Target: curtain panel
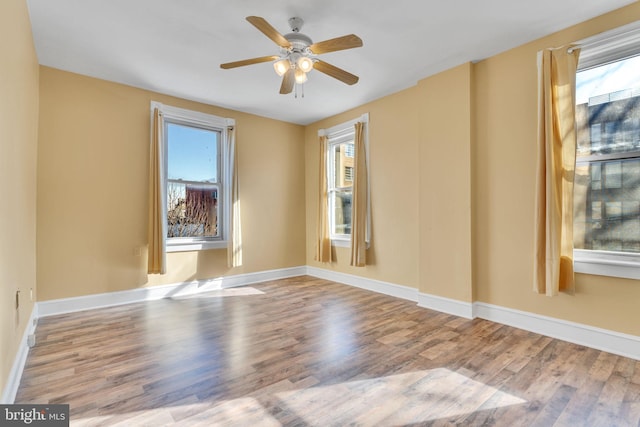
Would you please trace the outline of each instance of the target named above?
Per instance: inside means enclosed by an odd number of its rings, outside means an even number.
[[[229,218],[229,231],[227,253],[227,261],[228,267],[237,267],[242,265],[242,243],[240,213],[240,204],[238,178],[238,159],[234,127],[227,127],[227,137],[229,149],[228,179],[232,180],[230,186],[231,192],[230,197],[226,199],[230,201]]]
[[[534,267],[534,279],[533,288],[535,292],[549,296],[557,295],[561,291],[573,292],[575,287],[573,263],[573,192],[576,156],[575,83],[580,48],[568,46],[556,49],[547,49],[538,53],[538,143],[535,212]]]
[[[329,232],[328,192],[326,157],[327,157],[327,136],[323,135],[319,137],[319,147],[320,151],[319,162],[319,173],[318,208],[316,248],[315,260],[324,263],[328,263],[332,261],[330,233]]]
[[[365,125],[361,122],[356,122],[355,127],[354,150],[354,172],[352,212],[351,253],[350,266],[362,267],[366,265],[366,245],[367,221],[368,199],[368,176],[365,145],[364,139]]]
[[[163,169],[164,163],[162,145],[163,143],[163,118],[161,113],[158,108],[154,108],[151,135],[149,181],[150,186],[149,193],[148,234],[148,274],[166,274],[166,257],[165,242],[166,236],[164,219],[163,218],[164,197],[163,186]]]

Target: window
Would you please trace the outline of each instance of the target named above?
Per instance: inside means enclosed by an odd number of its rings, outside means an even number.
[[[354,157],[354,148],[353,144],[351,144],[346,146],[345,153],[346,156],[352,158]]]
[[[581,272],[633,278],[640,278],[640,70],[640,30],[623,33],[621,44],[616,43],[616,38],[607,37],[607,43],[584,44],[576,80],[577,156],[574,195],[574,239],[576,271]]]
[[[227,127],[233,124],[231,120],[205,114],[152,103],[152,111],[156,106],[162,111],[164,126],[163,132],[164,172],[164,190],[167,252],[177,251],[222,248],[226,248],[229,187],[230,183],[226,175],[228,162]]]
[[[354,126],[357,121],[368,122],[368,115],[364,114],[361,118],[321,131],[327,135],[327,181],[330,237],[333,245],[344,246],[349,246],[352,225],[352,215],[353,186],[355,175],[355,152],[354,147],[355,131]],[[368,143],[365,131],[365,150],[368,156]],[[371,227],[368,222],[367,231]]]
[[[345,166],[344,169],[344,178],[345,182],[352,182],[353,180],[353,167],[351,166]],[[353,144],[348,145],[352,147],[353,147]]]

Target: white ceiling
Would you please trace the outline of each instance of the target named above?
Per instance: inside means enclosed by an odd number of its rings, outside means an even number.
[[[307,124],[414,85],[420,79],[465,62],[479,60],[633,2],[635,0],[459,0],[437,1],[411,0],[224,0],[28,0],[36,50],[40,64],[184,98],[299,124]],[[301,30],[316,42],[352,33],[363,39],[364,47],[321,55],[323,60],[359,76],[361,81],[350,87],[315,70],[304,87],[304,98],[278,94],[281,81],[269,62],[228,70],[221,70],[218,64],[279,53],[277,46],[244,19],[251,15],[261,16],[283,34],[290,32],[288,18],[299,15],[306,22]]]

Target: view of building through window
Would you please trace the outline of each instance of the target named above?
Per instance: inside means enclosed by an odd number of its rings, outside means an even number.
[[[577,159],[574,194],[574,245],[576,249],[582,249],[640,253],[640,56],[578,72],[576,81]]]
[[[219,181],[218,170],[220,132],[168,122],[166,127],[167,149],[167,186],[166,199],[167,205],[167,238],[184,237],[219,237],[218,222]]]
[[[330,202],[333,215],[332,234],[337,235],[347,235],[351,233],[351,214],[352,198],[354,155],[354,146],[353,142],[345,142],[330,145],[330,161],[333,166],[330,170],[329,181],[329,188]]]

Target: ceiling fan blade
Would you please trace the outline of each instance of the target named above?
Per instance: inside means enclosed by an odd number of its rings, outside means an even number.
[[[290,69],[284,74],[279,94],[288,94],[292,92],[294,85],[295,81],[294,70]]]
[[[363,41],[357,36],[353,34],[340,37],[315,43],[309,46],[309,49],[315,54],[320,54],[342,50],[354,48],[363,46]]]
[[[276,55],[267,56],[249,59],[222,64],[219,66],[223,69],[228,69],[250,65],[265,62],[273,61],[279,59],[280,57]]]
[[[288,48],[292,47],[291,43],[281,34],[263,18],[255,16],[249,16],[245,19],[256,27],[260,31],[273,41],[279,46],[284,48]]]
[[[334,66],[326,62],[318,60],[314,64],[314,69],[315,69],[321,72],[339,80],[345,83],[345,84],[352,85],[358,82],[359,77],[352,74],[344,70]]]

